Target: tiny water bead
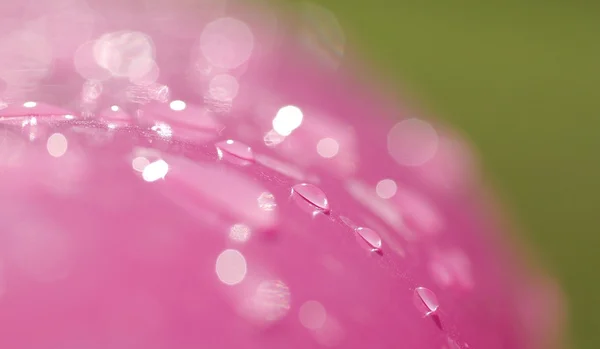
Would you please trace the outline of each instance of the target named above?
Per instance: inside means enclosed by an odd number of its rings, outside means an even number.
[[[219,159],[223,159],[225,153],[232,155],[243,160],[250,161],[254,161],[254,157],[252,149],[248,146],[240,142],[232,140],[225,140],[227,141],[220,142],[215,145],[218,153]]]
[[[417,287],[414,291],[413,299],[414,303],[418,310],[425,314],[427,316],[436,313],[439,307],[439,303],[437,297],[434,292],[424,287]]]
[[[355,230],[358,235],[368,244],[372,251],[377,252],[381,252],[382,244],[382,240],[378,233],[373,230],[369,228],[360,227]]]
[[[293,186],[292,190],[292,194],[295,193],[299,195],[307,201],[321,210],[325,213],[327,213],[330,211],[330,207],[329,202],[325,194],[321,189],[314,185],[305,183]]]

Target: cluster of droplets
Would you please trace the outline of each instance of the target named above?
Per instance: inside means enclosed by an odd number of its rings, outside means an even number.
[[[289,290],[283,281],[275,279],[274,284],[257,286],[256,294],[263,309],[253,303],[244,305],[245,313],[251,317],[264,313],[260,320],[271,322],[283,317],[289,309]],[[141,175],[142,179],[147,182],[155,182],[165,178],[171,169],[170,161],[160,156],[160,152],[136,150],[131,163],[132,168]],[[247,263],[241,251],[232,248],[224,250],[218,257],[216,263],[216,272],[219,279],[225,285],[236,285],[245,279],[247,272]],[[219,159],[236,165],[245,166],[256,164],[268,164],[267,157],[261,154],[255,154],[251,147],[239,141],[228,139],[214,144]],[[309,209],[314,215],[323,214],[332,217],[332,211],[329,199],[323,190],[314,184],[304,182],[291,186],[291,196],[302,206],[310,205]],[[368,208],[378,213],[382,213],[381,203],[395,196],[398,191],[397,183],[391,179],[381,179],[375,187],[372,200],[365,196],[364,184],[353,183],[348,189],[354,197],[373,201]],[[463,267],[468,261],[463,259],[461,266],[457,257],[445,254],[446,259],[453,258],[450,262],[438,258],[432,266],[433,278],[443,284],[459,282],[463,285],[471,285],[472,281],[464,278],[465,273],[455,269]],[[357,225],[343,216],[337,217],[354,232],[360,244],[376,255],[383,255],[384,248],[382,236],[372,228]],[[441,326],[439,315],[439,302],[434,292],[424,287],[415,287],[414,292],[414,303],[419,312],[433,319]],[[300,311],[300,322],[309,329],[316,330],[323,316],[318,302],[304,304]],[[230,240],[237,243],[246,243],[256,227],[269,226],[269,222],[253,222],[257,225],[239,223],[231,226],[229,233]],[[47,137],[47,151],[53,157],[58,158],[64,156],[69,146],[68,140],[62,133],[56,132]],[[257,204],[262,212],[272,212],[277,206],[274,196],[268,192],[263,192],[258,196]],[[171,138],[171,127],[165,123],[157,122],[149,128],[161,138]],[[272,123],[283,135],[298,127],[302,121],[292,119],[292,125],[281,121],[275,121],[279,116]],[[277,288],[280,302],[270,308],[266,305],[264,298],[269,296],[267,289]],[[184,101],[173,100],[168,107],[175,112],[185,111],[188,106]],[[20,122],[23,128],[37,125],[37,117],[29,117]],[[29,109],[34,109],[39,105],[34,102],[27,102],[22,106]],[[69,114],[64,114],[63,122],[69,122],[74,118]],[[114,105],[110,110],[116,113],[121,110]],[[107,123],[109,129],[114,120]],[[291,172],[282,172],[288,176]],[[446,271],[439,268],[451,268]],[[304,178],[301,174],[296,179]],[[311,321],[307,314],[311,314]]]
[[[324,191],[317,186],[309,183],[301,183],[292,186],[291,193],[300,197],[305,202],[311,205],[316,209],[313,213],[331,215],[330,201]],[[413,301],[416,308],[423,316],[432,318],[436,325],[443,329],[439,314],[440,304],[435,293],[428,288],[419,286],[413,290]],[[304,303],[299,310],[299,321],[308,329],[317,330],[322,327],[327,316],[325,308],[320,302],[312,300]],[[374,230],[368,227],[356,226],[348,217],[340,216],[340,220],[353,229],[362,244],[366,244],[369,250],[377,254],[382,254],[382,237]],[[223,159],[226,153],[247,163],[255,162],[253,151],[249,146],[237,141],[228,140],[216,144],[219,159]],[[391,198],[397,190],[396,183],[390,179],[384,179],[379,182],[376,189],[379,196],[383,198]],[[233,250],[227,250],[223,252],[235,258],[239,271],[235,274],[239,276],[245,273],[245,262],[242,255]],[[248,227],[237,225],[231,228],[236,240],[247,240]],[[461,348],[453,338],[447,337],[448,346],[452,349]],[[222,281],[228,284],[239,280],[234,276],[234,280]]]
[[[172,98],[169,86],[158,83],[163,72],[158,65],[155,44],[148,34],[136,31],[115,31],[103,34],[78,46],[73,57],[74,70],[85,80],[81,90],[82,117],[95,116],[110,130],[139,126],[149,135],[162,139],[215,140],[224,127],[206,108]],[[245,22],[231,17],[219,17],[205,25],[192,56],[193,78],[201,76],[204,100],[207,105],[216,103],[229,109],[241,91],[240,75],[259,46],[257,38]],[[308,175],[292,164],[258,153],[244,143],[230,139],[214,143],[218,159],[242,166],[257,164],[285,175],[300,183],[290,186],[291,194],[296,203],[316,216],[322,214],[345,223],[356,236],[358,242],[375,256],[383,256],[388,244],[393,251],[399,251],[397,244],[388,234],[372,225],[357,225],[332,210],[326,193],[317,186],[318,178]],[[425,217],[434,224],[417,224],[416,229],[435,234],[443,224],[434,209],[419,196],[409,195],[392,179],[386,178],[376,183],[375,190],[361,181],[349,180],[344,183],[347,192],[369,211],[407,239],[414,237],[406,228],[409,223],[389,201],[396,197],[418,223]],[[395,162],[408,168],[418,168],[435,162],[444,141],[431,124],[421,119],[412,118],[399,121],[387,132],[387,152]],[[336,69],[344,54],[345,36],[332,13],[318,6],[306,4],[303,8],[302,21],[314,24],[302,27],[299,34],[304,45],[327,65]],[[37,112],[50,109],[48,105],[28,100],[15,108],[4,102],[0,105],[0,121],[10,123],[16,120],[27,133],[30,141],[47,136],[46,146],[49,156],[63,159],[72,146],[65,135],[59,132],[44,136],[39,125],[42,118],[67,122],[80,121],[71,114],[55,108],[50,112]],[[282,280],[274,279],[260,282],[252,290],[253,297],[242,306],[241,313],[254,321],[273,322],[283,317],[290,310],[290,290]],[[227,237],[235,244],[244,244],[259,230],[272,226],[277,203],[272,193],[261,190],[253,199],[258,211],[243,213],[247,221],[230,225]],[[274,148],[301,131],[301,126],[319,129],[323,124],[310,125],[303,110],[294,105],[285,105],[278,108],[262,141],[267,147]],[[47,73],[52,60],[46,42],[38,36],[24,31],[11,39],[39,43],[28,48],[38,58],[23,70],[32,73],[25,79],[13,79],[5,74],[0,76],[13,87],[31,91]],[[353,158],[344,158],[356,144],[351,134],[331,134],[315,132],[314,150],[322,161],[340,161],[343,174],[353,174]],[[469,277],[468,260],[443,252],[430,268],[435,280],[441,285],[460,285],[466,288],[472,287],[473,280]],[[132,169],[147,183],[159,182],[180,165],[156,152],[137,149],[131,162]],[[330,333],[341,333],[340,326],[319,301],[308,300],[299,309],[299,321],[325,344],[335,342],[335,336],[324,336],[321,329],[328,326]],[[248,275],[247,261],[236,245],[220,253],[216,260],[215,269],[218,279],[227,286],[239,285]],[[100,98],[113,80],[122,80],[128,83],[125,93],[128,101],[137,105],[130,110],[117,104],[96,112]],[[439,302],[434,292],[423,286],[413,289],[415,306],[424,316],[436,319],[439,312]],[[305,150],[298,147],[287,147],[289,157],[300,156]],[[16,58],[9,61],[5,60],[0,65],[19,66]],[[2,271],[0,264],[0,296],[3,292]],[[459,348],[454,341],[448,340],[449,349]],[[181,182],[182,190],[191,187],[190,183]],[[210,188],[202,188],[205,195],[210,195]],[[4,57],[19,57],[20,51]],[[333,123],[329,129],[342,129]],[[212,176],[219,172],[205,169]],[[5,47],[15,46],[14,42],[9,42]]]

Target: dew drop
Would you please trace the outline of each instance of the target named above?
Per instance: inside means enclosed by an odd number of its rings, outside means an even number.
[[[215,145],[217,149],[220,159],[222,159],[224,154],[225,153],[229,154],[241,159],[249,161],[254,161],[254,157],[252,149],[248,146],[240,142],[235,141],[231,140],[220,142]]]
[[[422,311],[426,316],[430,315],[434,313],[439,309],[439,303],[437,297],[434,292],[426,288],[422,287],[417,287],[414,292],[414,296],[413,298],[415,305],[419,311]]]
[[[328,200],[324,192],[319,188],[311,184],[304,183],[296,185],[292,188],[292,193],[296,193],[306,200],[326,213],[330,212],[330,208]]]
[[[382,242],[381,238],[378,233],[373,230],[369,228],[360,227],[356,229],[356,233],[368,244],[372,251],[377,252],[381,252]]]

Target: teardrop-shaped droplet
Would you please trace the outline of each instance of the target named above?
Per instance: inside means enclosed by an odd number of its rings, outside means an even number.
[[[295,193],[299,195],[310,203],[326,213],[330,212],[330,208],[328,200],[324,192],[319,188],[311,184],[304,183],[296,185],[292,188],[292,193]]]
[[[424,287],[417,287],[414,292],[414,301],[415,305],[419,311],[423,312],[426,316],[434,313],[439,309],[439,303],[437,297],[434,292]]]
[[[377,252],[381,251],[382,243],[382,242],[381,238],[378,233],[373,230],[369,228],[360,227],[356,229],[356,231],[363,240],[368,244],[372,251],[376,251]]]
[[[220,142],[215,145],[219,154],[219,158],[223,157],[224,153],[226,153],[247,161],[254,161],[254,157],[253,152],[251,148],[245,144],[240,142],[231,140]]]

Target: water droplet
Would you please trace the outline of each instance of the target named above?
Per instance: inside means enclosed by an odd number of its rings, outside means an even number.
[[[326,213],[330,212],[330,208],[328,200],[324,192],[319,188],[311,184],[304,183],[296,185],[292,188],[292,193],[296,193],[306,200]]]
[[[248,146],[240,142],[235,141],[231,140],[226,141],[217,143],[216,146],[218,153],[220,159],[223,159],[225,153],[229,154],[241,159],[248,161],[254,161],[254,157],[252,149]]]
[[[415,305],[419,311],[421,311],[427,316],[432,314],[437,311],[439,307],[439,303],[437,297],[434,292],[424,287],[417,287],[414,292],[414,296],[413,298]]]
[[[362,227],[360,227],[355,230],[358,235],[368,244],[372,251],[381,252],[382,242],[381,238],[378,233],[371,229]]]

